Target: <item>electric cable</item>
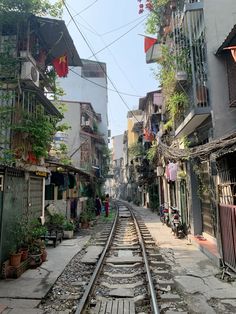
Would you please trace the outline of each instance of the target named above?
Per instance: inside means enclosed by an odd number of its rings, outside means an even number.
[[[137,91],[134,87],[130,80],[129,79],[126,74],[118,63],[115,57],[112,53],[110,49],[108,48],[107,48],[109,52],[113,59],[113,60],[119,69],[120,71],[126,79],[127,81],[130,85],[133,90],[137,93]],[[104,40],[102,36],[103,35],[98,34],[94,28],[84,19],[82,18],[84,17],[80,16],[81,19],[85,21],[84,22],[90,27],[90,30],[86,27],[84,25],[77,23],[80,25],[81,25],[97,36],[101,38],[101,39],[105,46],[106,45],[107,45]]]
[[[97,2],[99,1],[97,0],[94,1],[94,2],[89,5],[79,12],[74,15],[73,17],[75,17],[79,15],[91,7]],[[67,27],[69,25],[72,20],[71,18],[70,20],[67,24]]]
[[[98,54],[104,50],[112,45],[120,39],[126,35],[132,30],[138,26],[148,18],[146,16],[142,21],[136,24],[126,32],[122,34],[122,35],[118,37],[106,46],[101,49],[92,55],[87,59],[89,59],[96,56]]]
[[[80,34],[88,47],[90,51],[91,51],[95,58],[101,68],[101,69],[106,77],[109,81],[115,90],[122,101],[123,103],[131,113],[136,121],[141,124],[142,122],[143,121],[139,121],[133,113],[133,112],[128,105],[124,99],[119,92],[116,86],[112,80],[110,78],[101,65],[95,54],[95,53],[92,48],[83,34],[80,30],[77,24],[68,7],[65,1],[66,0],[62,0],[63,3],[74,24]]]
[[[83,79],[88,81],[93,84],[97,86],[108,90],[113,92],[117,92],[117,91],[106,87],[87,78],[81,75],[75,71],[71,68],[69,68],[69,72],[70,71],[72,72]],[[120,94],[127,96],[140,98],[143,96],[137,95],[121,92],[119,91]]]

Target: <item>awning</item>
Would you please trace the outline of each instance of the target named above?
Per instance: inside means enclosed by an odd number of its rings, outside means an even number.
[[[52,167],[57,168],[59,167],[65,170],[66,171],[75,172],[73,173],[78,173],[78,174],[87,178],[91,178],[96,177],[92,174],[84,171],[84,170],[74,167],[70,165],[66,165],[59,163],[61,162],[54,161],[47,159],[45,162],[47,167]]]
[[[41,175],[39,174],[44,174],[42,173],[49,174],[50,172],[50,170],[44,166],[37,165],[31,164],[27,164],[19,161],[18,163],[17,161],[17,167],[24,170],[31,172],[35,172],[34,173],[39,175],[42,176],[43,176],[45,175]]]
[[[224,48],[231,46],[235,46],[236,44],[236,23],[233,28],[232,28],[230,32],[222,44],[218,49],[216,53],[216,55],[220,55],[225,51]]]

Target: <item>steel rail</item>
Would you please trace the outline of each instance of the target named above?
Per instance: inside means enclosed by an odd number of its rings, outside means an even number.
[[[94,286],[94,284],[101,270],[105,257],[106,254],[111,242],[115,229],[118,220],[119,212],[119,208],[116,204],[117,212],[111,231],[111,232],[108,239],[103,251],[100,257],[96,267],[90,280],[87,288],[83,295],[83,296],[79,302],[78,306],[76,310],[75,314],[79,314],[83,313],[84,310],[85,312],[85,307],[87,306],[88,300]]]
[[[131,205],[129,204],[128,206],[126,203],[126,205],[130,210],[132,216],[134,220],[137,232],[138,232],[139,240],[142,250],[144,261],[145,266],[148,280],[149,288],[151,296],[151,302],[153,313],[154,314],[160,314],[160,310],[158,305],[155,290],[152,278],[147,256],[145,247],[144,243],[140,230],[137,220],[133,212],[133,209]]]

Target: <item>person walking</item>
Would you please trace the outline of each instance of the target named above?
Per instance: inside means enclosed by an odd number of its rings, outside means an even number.
[[[102,206],[101,201],[98,195],[96,195],[95,204],[95,210],[96,216],[99,216],[100,215]]]
[[[104,203],[105,207],[105,216],[108,217],[109,215],[109,194],[106,194]]]

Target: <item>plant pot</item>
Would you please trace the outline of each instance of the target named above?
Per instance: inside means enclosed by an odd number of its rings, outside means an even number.
[[[41,265],[42,261],[41,255],[43,254],[41,253],[39,254],[34,254],[36,255],[30,254],[29,255],[30,261],[29,263],[31,268],[35,268]]]
[[[18,267],[19,266],[21,262],[21,258],[22,254],[21,252],[17,253],[14,253],[10,255],[10,265],[16,267]]]
[[[73,234],[74,234],[73,230],[64,230],[64,233],[63,238],[65,239],[69,239],[73,238]]]
[[[43,249],[42,251],[41,258],[42,262],[45,262],[47,259],[47,253],[46,249]]]
[[[84,229],[85,229],[89,228],[90,224],[89,222],[82,222],[81,224],[81,228]]]
[[[28,257],[29,251],[30,250],[22,248],[20,251],[21,253],[21,261],[25,261]]]
[[[180,82],[184,82],[187,81],[187,72],[185,71],[177,71],[176,74],[176,80]]]

